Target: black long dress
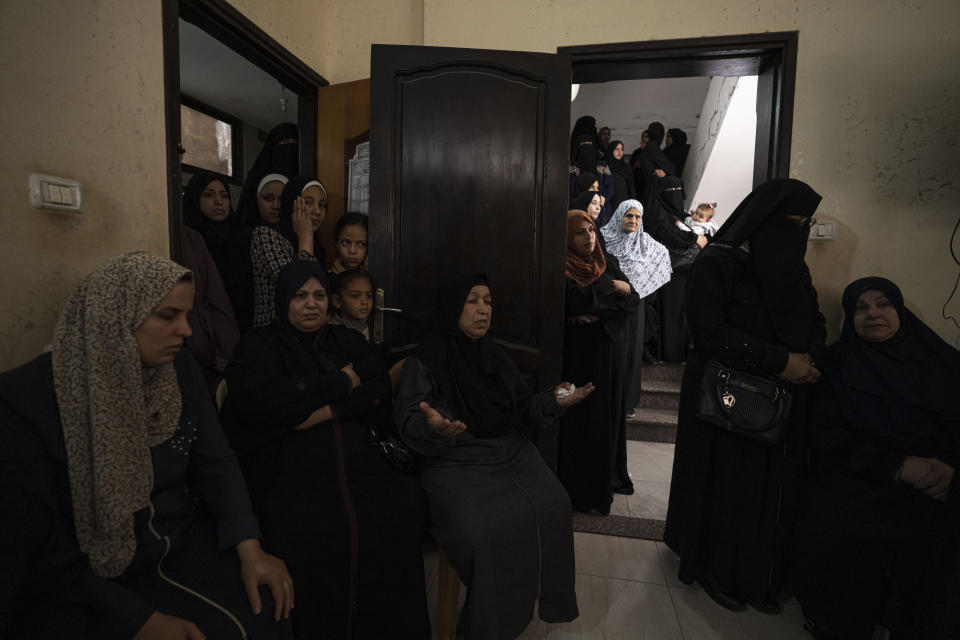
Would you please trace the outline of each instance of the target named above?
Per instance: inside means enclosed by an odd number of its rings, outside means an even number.
[[[773,606],[784,578],[785,558],[796,519],[803,482],[807,385],[796,385],[794,402],[782,444],[767,447],[715,427],[697,417],[698,392],[707,361],[714,358],[734,368],[772,376],[786,369],[790,353],[809,353],[815,363],[824,355],[825,322],[804,260],[811,218],[821,199],[807,184],[786,178],[765,182],[744,199],[694,263],[687,285],[686,309],[694,344],[682,380],[677,440],[664,541],[680,556],[679,578],[688,583],[700,575],[727,595]]]
[[[585,512],[595,510],[602,514],[609,514],[614,492],[633,493],[633,486],[627,471],[626,446],[626,413],[627,359],[630,340],[627,329],[630,317],[636,313],[641,301],[635,292],[620,297],[613,289],[612,280],[629,281],[613,255],[605,254],[606,270],[594,283],[584,288],[571,278],[566,278],[565,314],[562,377],[577,384],[594,383],[596,390],[582,402],[570,408],[561,420],[558,457],[558,476],[568,491],[574,510]],[[584,324],[572,323],[572,317],[581,315],[594,315],[601,321]]]
[[[422,555],[422,540],[425,500],[418,479],[399,473],[371,444],[367,426],[388,421],[392,392],[386,369],[361,334],[343,326],[325,326],[309,344],[276,320],[273,325],[254,329],[242,338],[226,375],[229,391],[223,410],[224,427],[237,453],[264,531],[265,547],[286,561],[296,587],[296,607],[291,614],[296,638],[346,638],[429,637]],[[330,403],[337,418],[301,431],[293,429],[315,410]],[[351,361],[363,384],[351,392],[349,378],[339,369]]]
[[[476,274],[454,279],[441,288],[438,329],[403,364],[394,419],[401,437],[423,457],[420,475],[429,500],[431,534],[441,544],[468,590],[459,629],[470,640],[505,640],[516,637],[530,624],[535,604],[540,618],[548,622],[568,622],[578,616],[571,510],[568,497],[534,445],[521,433],[527,429],[553,426],[563,411],[552,392],[531,393],[513,361],[487,334],[477,339],[468,338],[459,328],[458,319],[473,285],[489,286],[485,276]],[[425,402],[448,418],[465,422],[467,429],[452,438],[439,435],[428,424],[419,403]]]

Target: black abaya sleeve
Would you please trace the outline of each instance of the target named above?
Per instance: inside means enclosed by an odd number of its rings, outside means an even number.
[[[731,367],[772,375],[779,373],[786,367],[789,353],[786,348],[767,340],[756,337],[746,330],[731,323],[728,316],[733,312],[745,318],[755,318],[760,315],[758,293],[754,290],[751,294],[740,281],[749,276],[732,257],[715,252],[700,254],[692,267],[686,289],[685,308],[696,352],[704,360],[717,359]]]
[[[393,419],[397,432],[404,441],[420,455],[429,457],[438,456],[446,449],[456,446],[458,441],[462,442],[475,438],[468,430],[454,437],[445,437],[438,434],[427,424],[426,416],[420,408],[420,403],[425,402],[449,419],[457,419],[441,401],[437,385],[431,373],[418,358],[410,356],[404,362],[396,395]]]
[[[248,332],[241,340],[234,355],[234,360],[225,371],[229,392],[223,410],[224,425],[229,433],[231,444],[239,450],[250,451],[291,431],[319,408],[342,399],[350,394],[352,384],[347,374],[341,371],[321,372],[302,346],[284,341],[272,327],[262,327]]]
[[[392,389],[388,371],[373,346],[368,343],[359,332],[348,328],[331,326],[328,330],[335,333],[340,350],[349,355],[349,359],[361,380],[361,385],[346,396],[335,401],[331,404],[334,414],[339,418],[361,418],[380,424],[389,420],[391,409]]]

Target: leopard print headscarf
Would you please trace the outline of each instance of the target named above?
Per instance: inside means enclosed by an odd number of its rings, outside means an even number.
[[[123,573],[135,554],[134,512],[147,505],[154,480],[150,448],[167,440],[177,431],[181,410],[181,396],[173,363],[148,369],[141,364],[134,333],[156,306],[189,271],[171,260],[143,252],[133,252],[112,259],[81,281],[66,304],[54,331],[52,360],[54,383],[65,441],[75,526],[80,549],[89,555],[92,568],[99,575],[112,578]]]

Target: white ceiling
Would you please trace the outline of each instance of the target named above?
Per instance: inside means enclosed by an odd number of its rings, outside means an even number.
[[[280,108],[281,84],[274,78],[199,28],[181,19],[179,23],[180,43],[180,74],[181,92],[223,112],[234,116],[264,131],[268,131],[275,125],[283,121],[297,122],[297,95],[288,90],[283,93],[287,99],[287,110],[285,114]]]

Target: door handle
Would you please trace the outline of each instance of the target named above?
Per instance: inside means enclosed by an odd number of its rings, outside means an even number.
[[[381,288],[377,288],[375,294],[374,320],[373,327],[373,344],[383,344],[384,322],[384,313],[388,313],[403,314],[402,308],[385,307],[385,291]]]

